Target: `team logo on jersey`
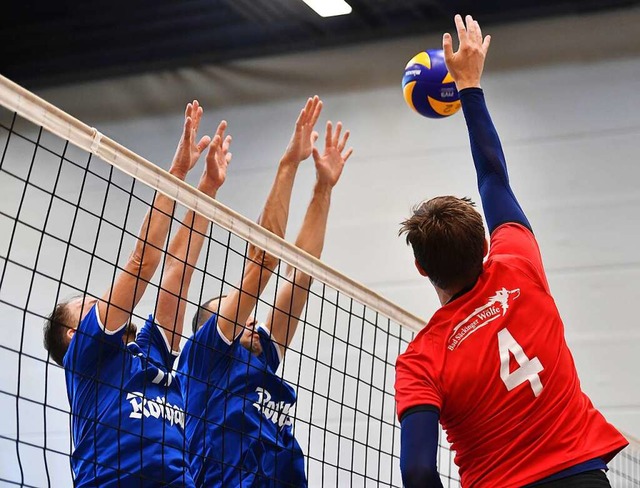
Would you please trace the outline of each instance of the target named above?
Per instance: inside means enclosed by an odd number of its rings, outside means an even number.
[[[273,401],[270,393],[266,390],[260,387],[255,389],[258,396],[258,400],[252,404],[268,419],[280,427],[292,425],[292,420],[289,413],[294,405],[281,401],[277,402]]]
[[[494,296],[490,297],[486,304],[476,309],[467,317],[455,326],[449,339],[447,348],[451,351],[455,349],[472,334],[489,323],[505,315],[510,307],[510,302],[520,297],[520,289],[508,290],[504,287],[498,290]]]
[[[157,396],[155,400],[148,399],[141,393],[137,392],[127,393],[126,399],[132,405],[132,411],[128,417],[135,419],[141,419],[143,415],[146,418],[152,417],[156,419],[164,419],[171,425],[178,425],[184,430],[185,415],[183,410],[179,407],[168,403],[164,397]]]

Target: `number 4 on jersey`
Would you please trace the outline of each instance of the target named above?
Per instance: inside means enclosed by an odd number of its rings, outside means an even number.
[[[498,340],[500,360],[500,376],[508,391],[512,390],[523,383],[529,381],[535,397],[538,397],[543,388],[539,375],[544,369],[541,363],[537,357],[529,359],[520,346],[506,328],[498,332]],[[510,373],[510,354],[512,354],[519,365],[517,369]]]

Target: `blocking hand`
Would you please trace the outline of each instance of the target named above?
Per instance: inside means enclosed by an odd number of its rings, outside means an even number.
[[[325,148],[322,156],[316,147],[313,148],[313,153],[317,174],[317,180],[319,184],[325,184],[333,187],[338,182],[344,166],[346,162],[353,152],[353,148],[349,148],[345,153],[344,151],[350,132],[347,130],[341,140],[342,123],[338,122],[334,133],[332,124],[329,120],[326,127]]]
[[[210,144],[211,140],[210,136],[204,136],[196,143],[197,134],[202,116],[203,110],[198,101],[195,100],[186,106],[185,115],[185,120],[183,128],[183,132],[176,151],[170,171],[174,175],[183,180],[187,174],[194,166],[205,148]]]
[[[443,48],[446,65],[448,70],[454,79],[458,90],[471,87],[480,87],[480,81],[484,66],[485,59],[490,45],[491,37],[487,36],[483,38],[479,24],[470,15],[466,15],[466,27],[461,16],[457,14],[454,19],[456,25],[459,42],[459,47],[457,51],[453,52],[452,37],[448,32],[443,35]]]
[[[227,168],[232,158],[232,154],[229,150],[232,139],[230,135],[225,136],[225,132],[227,125],[227,121],[221,121],[214,137],[209,145],[209,149],[206,159],[206,165],[201,180],[201,184],[204,184],[209,192],[214,192],[221,187],[226,178]]]
[[[296,122],[294,132],[283,157],[283,161],[297,164],[307,159],[312,153],[313,147],[315,142],[318,138],[318,133],[314,131],[314,127],[320,115],[323,106],[322,102],[317,95],[308,99],[305,106],[301,111],[299,116]]]

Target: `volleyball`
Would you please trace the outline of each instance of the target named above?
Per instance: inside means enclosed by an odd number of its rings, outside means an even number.
[[[408,106],[423,116],[430,118],[442,118],[450,116],[457,112],[461,106],[458,93],[453,79],[447,69],[444,58],[444,54],[441,49],[422,51],[414,56],[406,65],[402,82],[404,98]]]

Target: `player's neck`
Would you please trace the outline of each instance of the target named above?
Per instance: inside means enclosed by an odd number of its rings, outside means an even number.
[[[443,306],[450,301],[450,300],[455,294],[456,293],[451,293],[436,286],[435,285],[435,289],[439,300],[441,305]]]
[[[474,287],[477,279],[472,283],[465,285],[446,290],[445,290],[434,285],[438,297],[442,307],[443,306],[455,300],[463,295],[469,291]]]

